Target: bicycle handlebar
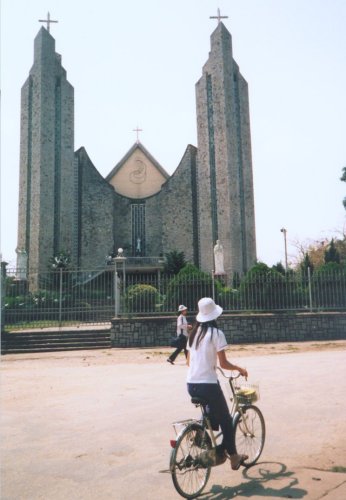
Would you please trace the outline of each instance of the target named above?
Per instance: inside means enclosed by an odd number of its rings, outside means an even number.
[[[218,369],[224,377],[230,380],[234,380],[240,377],[241,375],[242,377],[241,373],[239,373],[235,376],[227,376],[224,372],[220,367],[217,367],[217,371]]]

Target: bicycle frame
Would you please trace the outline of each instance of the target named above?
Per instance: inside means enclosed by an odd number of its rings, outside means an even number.
[[[209,433],[213,446],[213,447],[217,447],[217,439],[222,436],[222,430],[216,434],[211,425],[210,419],[207,413],[205,408],[201,405],[195,405],[200,407],[202,415],[202,421],[197,419],[188,419],[171,423],[173,424],[177,439],[178,439],[180,435],[188,425],[194,423],[203,425]],[[224,373],[222,369],[218,367],[218,369],[224,377],[228,379],[230,387],[232,392],[232,397],[229,399],[232,403],[230,414],[233,422],[237,413],[244,417],[245,411],[249,404],[244,403],[240,403],[237,397],[233,383],[240,375],[240,374],[234,377],[227,377]],[[245,428],[247,433],[251,434],[250,430],[248,427],[246,418],[243,418],[243,424]],[[179,433],[175,427],[182,426],[182,431]]]
[[[202,417],[178,421],[173,423],[176,438],[170,441],[171,446],[170,467],[173,483],[178,493],[182,496],[189,499],[196,498],[204,489],[208,481],[212,467],[223,464],[230,457],[224,452],[223,447],[219,448],[218,442],[222,436],[222,431],[215,431],[212,427],[212,417],[207,412],[206,407],[207,401],[202,398],[194,397],[190,401],[201,409]],[[237,453],[244,456],[241,465],[248,467],[255,464],[262,452],[265,438],[265,424],[263,416],[260,410],[252,404],[258,397],[258,387],[251,384],[246,384],[239,386],[232,381],[237,377],[226,377],[220,368],[221,373],[228,379],[232,393],[229,397],[232,404],[230,413],[233,423]]]

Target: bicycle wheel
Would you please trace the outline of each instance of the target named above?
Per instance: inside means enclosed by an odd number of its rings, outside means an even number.
[[[242,463],[246,466],[251,466],[257,461],[261,454],[264,446],[265,438],[265,425],[264,418],[260,410],[256,406],[250,405],[242,408],[242,414],[238,412],[235,417],[234,423],[236,448],[238,454],[246,454],[249,458]]]
[[[202,491],[206,485],[210,475],[211,466],[202,466],[197,459],[199,455],[212,447],[210,437],[203,426],[198,424],[192,424],[187,426],[177,439],[176,445],[171,454],[170,463],[170,469],[174,486],[179,494],[184,497],[190,499],[197,497]]]

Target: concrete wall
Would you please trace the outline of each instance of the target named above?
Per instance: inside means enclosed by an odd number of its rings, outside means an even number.
[[[218,326],[225,333],[227,340],[230,344],[287,342],[301,341],[346,339],[346,313],[302,313],[300,314],[268,314],[246,315],[223,315],[218,322]],[[111,342],[113,347],[145,347],[168,346],[171,338],[175,333],[176,317],[158,317],[129,319],[123,318],[112,320],[111,335]]]

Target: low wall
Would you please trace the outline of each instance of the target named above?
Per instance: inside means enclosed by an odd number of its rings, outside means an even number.
[[[218,326],[225,334],[229,344],[253,343],[263,343],[346,339],[346,312],[331,312],[325,313],[255,314],[247,315],[224,314],[218,320]],[[176,322],[176,317],[161,317],[121,318],[112,320],[111,333],[111,341],[112,347],[145,347],[168,346],[171,338],[175,334]]]

